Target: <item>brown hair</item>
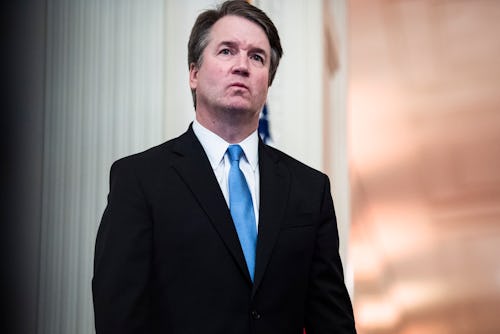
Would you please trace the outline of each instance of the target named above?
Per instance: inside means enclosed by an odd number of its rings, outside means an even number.
[[[243,0],[230,0],[223,3],[215,9],[203,11],[198,17],[191,31],[188,46],[188,67],[192,64],[199,68],[203,61],[203,52],[209,42],[209,36],[212,26],[221,18],[228,15],[233,15],[241,17],[251,21],[259,25],[265,32],[269,41],[271,49],[271,54],[268,86],[272,84],[281,58],[283,53],[278,32],[275,26],[268,16],[261,10]],[[196,92],[192,89],[193,101],[196,109]]]

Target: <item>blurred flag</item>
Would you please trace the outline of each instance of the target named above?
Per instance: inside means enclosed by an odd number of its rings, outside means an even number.
[[[258,131],[260,136],[264,143],[269,143],[271,139],[268,116],[268,111],[267,102],[264,106],[262,111],[260,115],[259,122]]]

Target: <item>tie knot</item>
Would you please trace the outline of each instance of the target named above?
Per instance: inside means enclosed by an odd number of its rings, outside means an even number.
[[[230,145],[227,149],[230,161],[239,161],[243,153],[243,151],[240,145]]]

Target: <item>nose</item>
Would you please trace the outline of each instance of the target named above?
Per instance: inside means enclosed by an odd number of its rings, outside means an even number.
[[[232,73],[235,74],[241,75],[246,77],[249,76],[249,60],[247,54],[243,52],[237,57],[235,57],[235,63],[233,67]]]

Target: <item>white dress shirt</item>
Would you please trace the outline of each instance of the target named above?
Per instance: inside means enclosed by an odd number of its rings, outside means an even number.
[[[207,155],[228,206],[229,208],[229,199],[228,178],[230,167],[230,163],[227,151],[228,146],[231,145],[219,136],[203,126],[195,119],[193,122],[193,130],[196,136],[202,145]],[[258,231],[259,211],[259,184],[260,177],[258,165],[258,133],[257,130],[241,142],[236,144],[240,145],[244,153],[239,165],[246,179],[252,198],[257,227]]]

